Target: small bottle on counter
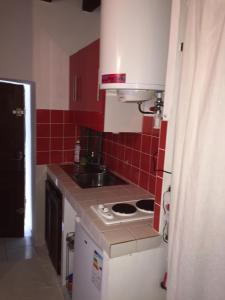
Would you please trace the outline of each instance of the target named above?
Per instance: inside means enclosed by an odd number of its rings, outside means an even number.
[[[80,142],[78,139],[75,144],[74,153],[74,161],[75,163],[79,163],[80,161],[80,148],[81,150]]]

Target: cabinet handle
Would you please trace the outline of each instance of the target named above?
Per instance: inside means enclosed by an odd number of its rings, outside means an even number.
[[[98,84],[97,89],[97,102],[99,102],[100,98],[99,100],[100,94],[100,84]]]
[[[78,83],[78,76],[76,75],[74,76],[73,91],[73,100],[76,101],[77,101],[77,97]]]
[[[100,100],[99,98],[100,96],[100,68],[98,71],[98,77],[97,90],[97,102],[101,101]]]

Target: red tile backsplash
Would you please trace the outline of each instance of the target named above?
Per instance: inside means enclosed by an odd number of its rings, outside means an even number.
[[[61,110],[51,110],[50,113],[51,123],[63,123],[63,111]]]
[[[63,139],[61,138],[54,138],[54,137],[50,139],[50,148],[51,152],[53,150],[62,150],[63,148]]]
[[[150,193],[155,194],[156,181],[156,177],[152,175],[150,175],[149,178],[149,184],[148,188],[149,192],[152,192]]]
[[[141,187],[147,190],[148,189],[149,177],[149,173],[141,171],[140,172],[140,178],[139,183]]]
[[[62,138],[63,136],[63,123],[59,124],[56,124],[54,123],[50,125],[51,133],[51,137],[58,137]]]
[[[158,177],[156,179],[156,185],[155,198],[155,202],[159,205],[161,205],[161,201],[162,185],[162,178]]]
[[[41,164],[58,163],[69,162],[73,162],[74,148],[75,141],[77,136],[77,128],[74,123],[74,113],[70,111],[56,110],[38,109],[36,112],[36,123],[37,141],[36,139],[37,149],[36,162],[39,166]]]
[[[51,165],[53,163],[62,163],[63,161],[63,152],[61,151],[51,151],[50,154],[50,161]]]
[[[145,116],[143,119],[142,132],[141,134],[135,133],[121,133],[117,134],[109,133],[104,134],[103,146],[104,162],[111,170],[115,171],[129,180],[154,194],[156,198],[156,209],[154,222],[154,226],[158,231],[159,227],[160,209],[163,178],[163,171],[157,171],[157,169],[163,170],[164,164],[167,125],[167,121],[162,121],[161,129],[154,129],[153,126],[154,122],[153,117]]]
[[[63,111],[63,121],[64,125],[66,123],[73,123],[74,117],[74,112],[68,111]]]
[[[49,151],[37,151],[36,160],[36,161],[38,165],[44,164],[48,164],[50,160],[50,155]]]
[[[39,123],[41,124],[37,124],[37,129],[36,133],[37,137],[49,137],[50,135],[50,124],[43,124]]]
[[[36,115],[36,121],[38,124],[41,123],[50,123],[50,110],[42,109],[38,109]]]
[[[47,138],[41,138],[37,137],[37,151],[49,151],[49,147],[50,143],[48,136]]]
[[[74,124],[70,123],[72,124],[64,124],[63,129],[63,133],[65,137],[73,137],[75,133],[75,128]]]
[[[160,144],[159,146],[160,148],[165,150],[166,143],[167,127],[167,123],[166,121],[162,121],[161,125],[160,138]]]
[[[121,172],[121,163],[124,163],[123,170],[131,169],[131,174],[124,174],[123,176],[128,179],[148,190],[154,191],[153,184],[154,181],[151,177],[151,186],[150,183],[150,174],[156,178],[157,157],[158,155],[159,137],[159,129],[154,129],[154,136],[152,135],[153,131],[153,117],[143,117],[143,129],[141,134],[135,133],[121,133],[117,134],[107,133],[104,136],[104,143],[103,152],[104,150],[105,163],[110,162],[110,168],[115,171],[122,175]],[[127,165],[130,168],[126,168]],[[145,173],[148,176],[144,176]]]
[[[158,231],[159,231],[160,215],[160,206],[156,204],[154,206],[154,214],[153,227]]]
[[[149,175],[150,169],[150,159],[151,159],[149,154],[141,153],[140,164],[140,169],[143,171],[147,172]]]
[[[63,142],[63,149],[66,150],[70,150],[74,148],[74,144],[75,142],[74,137],[64,137]]]
[[[143,120],[142,133],[145,134],[151,135],[152,134],[153,122],[153,118],[151,117],[144,117]]]
[[[164,168],[165,151],[166,150],[160,149],[159,149],[158,157],[157,168],[158,172],[157,170],[157,176],[161,177],[161,178],[163,177],[163,173],[162,171]]]
[[[155,137],[152,137],[151,142],[151,148],[150,153],[153,155],[157,155],[159,146],[159,138]]]
[[[154,194],[156,198],[155,207],[154,228],[159,231],[160,213],[160,209],[163,179],[163,172],[158,170],[163,170],[166,144],[167,122],[162,121],[160,130],[153,128],[153,117],[145,116],[143,119],[142,133],[118,133],[120,134],[106,133],[103,136],[103,160],[109,169],[116,172],[129,180]],[[49,110],[39,109],[37,112],[37,164],[61,163],[66,162],[73,162],[75,140],[80,136],[82,147],[82,151],[86,150],[88,146],[88,140],[86,135],[81,133],[83,129],[76,126],[74,122],[74,112],[70,111],[54,110]],[[96,143],[93,137],[92,143]]]
[[[145,153],[150,154],[151,140],[152,139],[150,135],[147,135],[143,134],[142,136],[142,140],[141,151]]]

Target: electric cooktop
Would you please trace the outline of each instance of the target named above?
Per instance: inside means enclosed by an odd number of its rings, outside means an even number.
[[[94,205],[91,206],[92,210],[96,213],[103,222],[108,225],[112,224],[121,223],[140,220],[145,219],[149,219],[153,218],[154,212],[154,200],[155,199],[152,198],[148,199],[142,199],[116,203],[109,203]]]

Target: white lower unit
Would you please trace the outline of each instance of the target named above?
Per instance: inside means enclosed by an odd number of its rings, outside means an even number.
[[[160,247],[109,259],[108,255],[97,246],[79,222],[76,228],[74,266],[73,300],[159,300],[164,300],[166,297],[166,293],[160,286],[160,282],[165,271],[166,260],[165,247]]]
[[[73,260],[74,252],[70,251],[68,251],[67,243],[66,239],[68,235],[69,234],[75,231],[75,219],[77,214],[70,204],[68,200],[64,197],[63,206],[63,214],[62,235],[62,244],[61,265],[61,276],[62,286],[66,285],[66,277],[67,275],[72,273],[73,271]]]

